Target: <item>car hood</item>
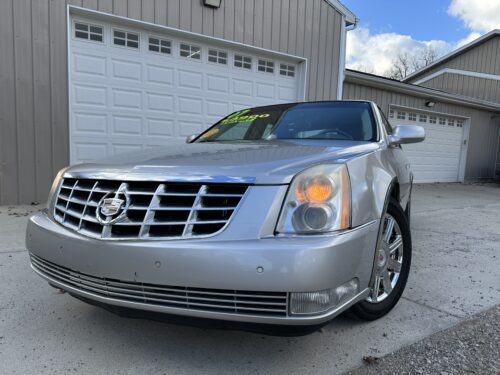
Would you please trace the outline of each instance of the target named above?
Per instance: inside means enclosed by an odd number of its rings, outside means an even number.
[[[310,166],[322,163],[343,163],[349,159],[378,149],[377,143],[346,141],[318,140],[273,140],[275,141],[243,142],[175,144],[138,152],[118,155],[104,160],[72,166],[64,175],[68,177],[83,177],[103,179],[141,180],[209,182],[237,182],[255,184],[285,184],[290,182],[294,175]]]

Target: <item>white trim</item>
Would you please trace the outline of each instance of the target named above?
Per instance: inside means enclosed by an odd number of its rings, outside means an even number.
[[[495,29],[468,43],[436,60],[430,64],[410,74],[402,80],[406,82],[410,80],[414,77],[417,76],[443,62],[452,58],[469,49],[470,49],[496,35],[500,35],[500,29]]]
[[[418,85],[444,74],[455,74],[465,76],[487,79],[500,81],[500,75],[484,73],[471,71],[463,70],[448,68],[444,68],[421,79],[412,83]]]
[[[500,104],[455,94],[450,93],[394,80],[357,71],[347,70],[346,73],[346,80],[349,82],[380,88],[389,88],[397,92],[424,98],[425,99],[435,99],[444,102],[484,109],[496,112],[500,112]]]
[[[465,178],[465,174],[468,150],[469,144],[469,140],[471,123],[471,119],[472,118],[448,113],[431,111],[425,109],[421,109],[412,107],[394,104],[389,104],[389,112],[391,109],[394,110],[401,109],[406,111],[410,110],[419,113],[424,112],[428,117],[434,115],[438,117],[443,116],[448,118],[459,119],[464,120],[462,131],[462,135],[459,165],[457,179],[458,182],[463,182]],[[437,123],[436,122],[435,126],[444,126]],[[398,119],[395,117],[393,122],[397,122]],[[415,121],[415,124],[418,125],[420,121]]]
[[[500,167],[500,124],[499,126],[497,122],[498,131],[497,134],[497,147],[495,156],[495,160],[493,173],[493,177],[496,178],[497,176],[496,172],[498,167],[499,169]]]
[[[356,25],[358,21],[358,18],[344,5],[339,1],[337,0],[326,0],[328,3],[343,15],[343,21],[345,26],[347,23],[351,25]]]
[[[68,5],[66,9],[66,22],[67,36],[66,40],[67,54],[66,58],[67,62],[67,80],[68,84],[66,89],[68,98],[67,107],[67,118],[68,130],[67,136],[68,154],[69,163],[72,164],[72,159],[71,130],[73,126],[71,120],[72,118],[71,113],[72,93],[71,86],[72,88],[71,75],[71,56],[70,49],[71,51],[72,38],[69,36],[72,35],[72,25],[70,13],[70,6]],[[106,45],[106,28],[103,24],[103,41]]]
[[[342,100],[343,96],[343,85],[345,77],[345,72],[346,50],[346,39],[347,27],[343,25],[345,25],[345,16],[342,16],[342,23],[340,41],[340,50],[339,54],[340,58],[339,63],[338,79],[337,86],[337,95],[336,100]]]

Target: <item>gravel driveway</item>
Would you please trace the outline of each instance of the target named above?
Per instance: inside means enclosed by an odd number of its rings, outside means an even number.
[[[392,353],[381,359],[374,357],[365,357],[365,366],[349,373],[350,375],[407,374],[438,374],[442,375],[455,374],[483,374],[487,375],[500,374],[500,307],[498,306],[488,311],[480,314],[444,331],[435,334],[430,337]]]
[[[389,315],[375,322],[356,322],[343,317],[338,318],[318,332],[300,338],[281,338],[234,331],[205,330],[141,320],[124,319],[98,308],[83,303],[50,287],[30,270],[28,256],[24,248],[24,232],[28,213],[40,207],[0,207],[0,341],[0,374],[52,374],[56,373],[93,374],[212,374],[237,373],[338,374],[363,366],[363,357],[382,357],[457,324],[500,303],[499,264],[500,252],[500,185],[435,184],[416,186],[413,195],[412,227],[414,250],[412,269],[407,288],[401,301]],[[423,361],[428,354],[415,356],[414,360]],[[482,328],[487,333],[494,328],[486,326]],[[450,335],[454,345],[460,345],[454,338]],[[473,342],[463,338],[462,343]],[[448,368],[446,361],[441,368]],[[457,352],[450,346],[450,352]]]

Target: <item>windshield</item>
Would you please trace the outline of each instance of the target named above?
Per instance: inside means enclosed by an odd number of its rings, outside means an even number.
[[[234,113],[224,118],[199,136],[195,142],[250,141],[280,139],[323,139],[361,141],[377,141],[376,127],[370,104],[365,102],[339,102],[324,102],[289,104],[278,105],[245,109]]]

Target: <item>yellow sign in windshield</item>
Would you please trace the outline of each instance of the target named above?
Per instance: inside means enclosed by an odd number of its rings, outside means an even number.
[[[228,117],[221,122],[221,124],[230,124],[244,122],[252,122],[256,120],[257,119],[270,117],[270,114],[262,113],[264,114],[246,114],[251,111],[249,109],[245,109],[245,110],[240,111],[233,114]]]

